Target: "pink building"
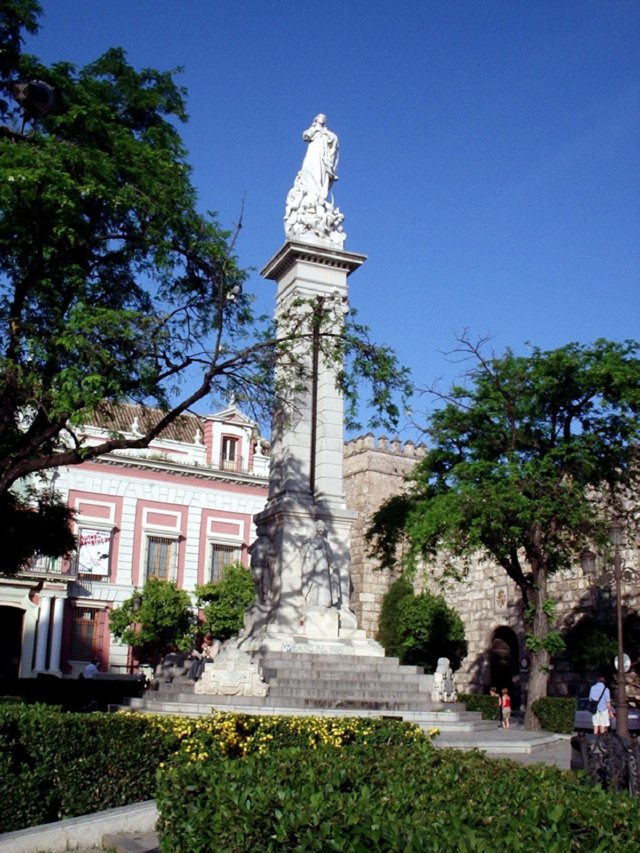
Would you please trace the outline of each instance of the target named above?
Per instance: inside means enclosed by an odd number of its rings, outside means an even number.
[[[101,671],[126,672],[129,665],[129,649],[115,642],[108,628],[108,612],[130,597],[134,588],[143,586],[148,577],[172,580],[190,593],[196,585],[220,578],[224,565],[238,560],[248,565],[248,547],[254,537],[253,516],[264,508],[268,483],[268,459],[256,425],[233,406],[210,416],[183,415],[145,449],[117,451],[91,462],[52,471],[50,485],[66,497],[74,511],[78,550],[70,561],[39,559],[15,578],[0,578],[0,617],[5,627],[5,647],[0,652],[0,675],[28,677],[40,673],[76,675],[92,657],[101,661]],[[138,433],[143,418],[159,418],[161,413],[138,406],[122,406],[112,412],[110,421],[85,428],[89,443],[114,430],[131,437]]]

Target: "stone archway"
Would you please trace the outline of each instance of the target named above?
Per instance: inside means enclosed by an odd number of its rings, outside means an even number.
[[[517,635],[509,626],[500,626],[493,633],[490,651],[490,670],[491,684],[495,686],[500,690],[505,686],[509,690],[514,708],[519,708],[521,700],[520,680],[519,645]]]
[[[19,678],[22,650],[22,638],[23,634],[24,610],[10,606],[0,606],[0,622],[2,626],[3,641],[0,645],[0,678]]]

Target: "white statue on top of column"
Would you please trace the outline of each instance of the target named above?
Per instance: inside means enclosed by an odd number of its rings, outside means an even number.
[[[342,227],[344,216],[328,197],[333,184],[337,179],[337,171],[339,144],[337,135],[327,128],[325,114],[317,114],[310,128],[303,133],[303,139],[309,144],[302,166],[295,179],[294,184],[287,196],[285,214],[285,233],[288,239],[310,239],[319,238],[325,242],[329,242],[342,248],[346,237]]]
[[[332,185],[337,179],[337,171],[339,144],[337,135],[329,130],[326,125],[326,118],[325,114],[319,114],[315,118],[310,128],[303,132],[303,139],[309,144],[300,172],[304,186],[309,193],[326,200]]]

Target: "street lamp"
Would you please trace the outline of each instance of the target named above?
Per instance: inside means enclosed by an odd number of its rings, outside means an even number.
[[[617,672],[616,699],[616,729],[619,736],[629,739],[630,735],[628,725],[628,705],[626,687],[626,675],[625,666],[628,666],[628,659],[624,653],[623,629],[622,594],[622,583],[634,581],[637,574],[631,569],[624,566],[622,562],[621,549],[624,543],[625,528],[623,522],[615,519],[609,526],[609,537],[614,549],[613,569],[602,572],[600,580],[604,583],[614,583],[616,595],[617,657],[615,664]],[[597,569],[596,556],[593,552],[586,550],[581,555],[582,567],[586,574],[594,575]]]
[[[138,618],[142,605],[142,595],[136,591],[132,599],[132,611],[134,616],[133,629],[136,636],[139,634],[140,629],[140,625]],[[131,659],[130,668],[132,675],[135,667],[134,662],[134,646],[132,646],[130,651]]]
[[[616,708],[616,730],[618,735],[629,740],[630,735],[628,724],[628,706],[626,688],[626,675],[624,667],[623,617],[622,612],[622,563],[620,550],[624,540],[624,524],[617,520],[611,523],[609,530],[610,541],[614,547],[614,560],[613,577],[615,581],[616,597],[617,641],[618,648],[617,665]]]

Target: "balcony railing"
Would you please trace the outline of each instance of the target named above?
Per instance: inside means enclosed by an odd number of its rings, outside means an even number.
[[[247,466],[242,458],[234,459],[220,458],[220,469],[224,471],[248,473]]]
[[[48,578],[74,579],[77,575],[76,569],[77,563],[76,559],[54,558],[42,555],[38,555],[31,560],[29,564],[19,570],[18,575],[30,577],[34,576]]]

